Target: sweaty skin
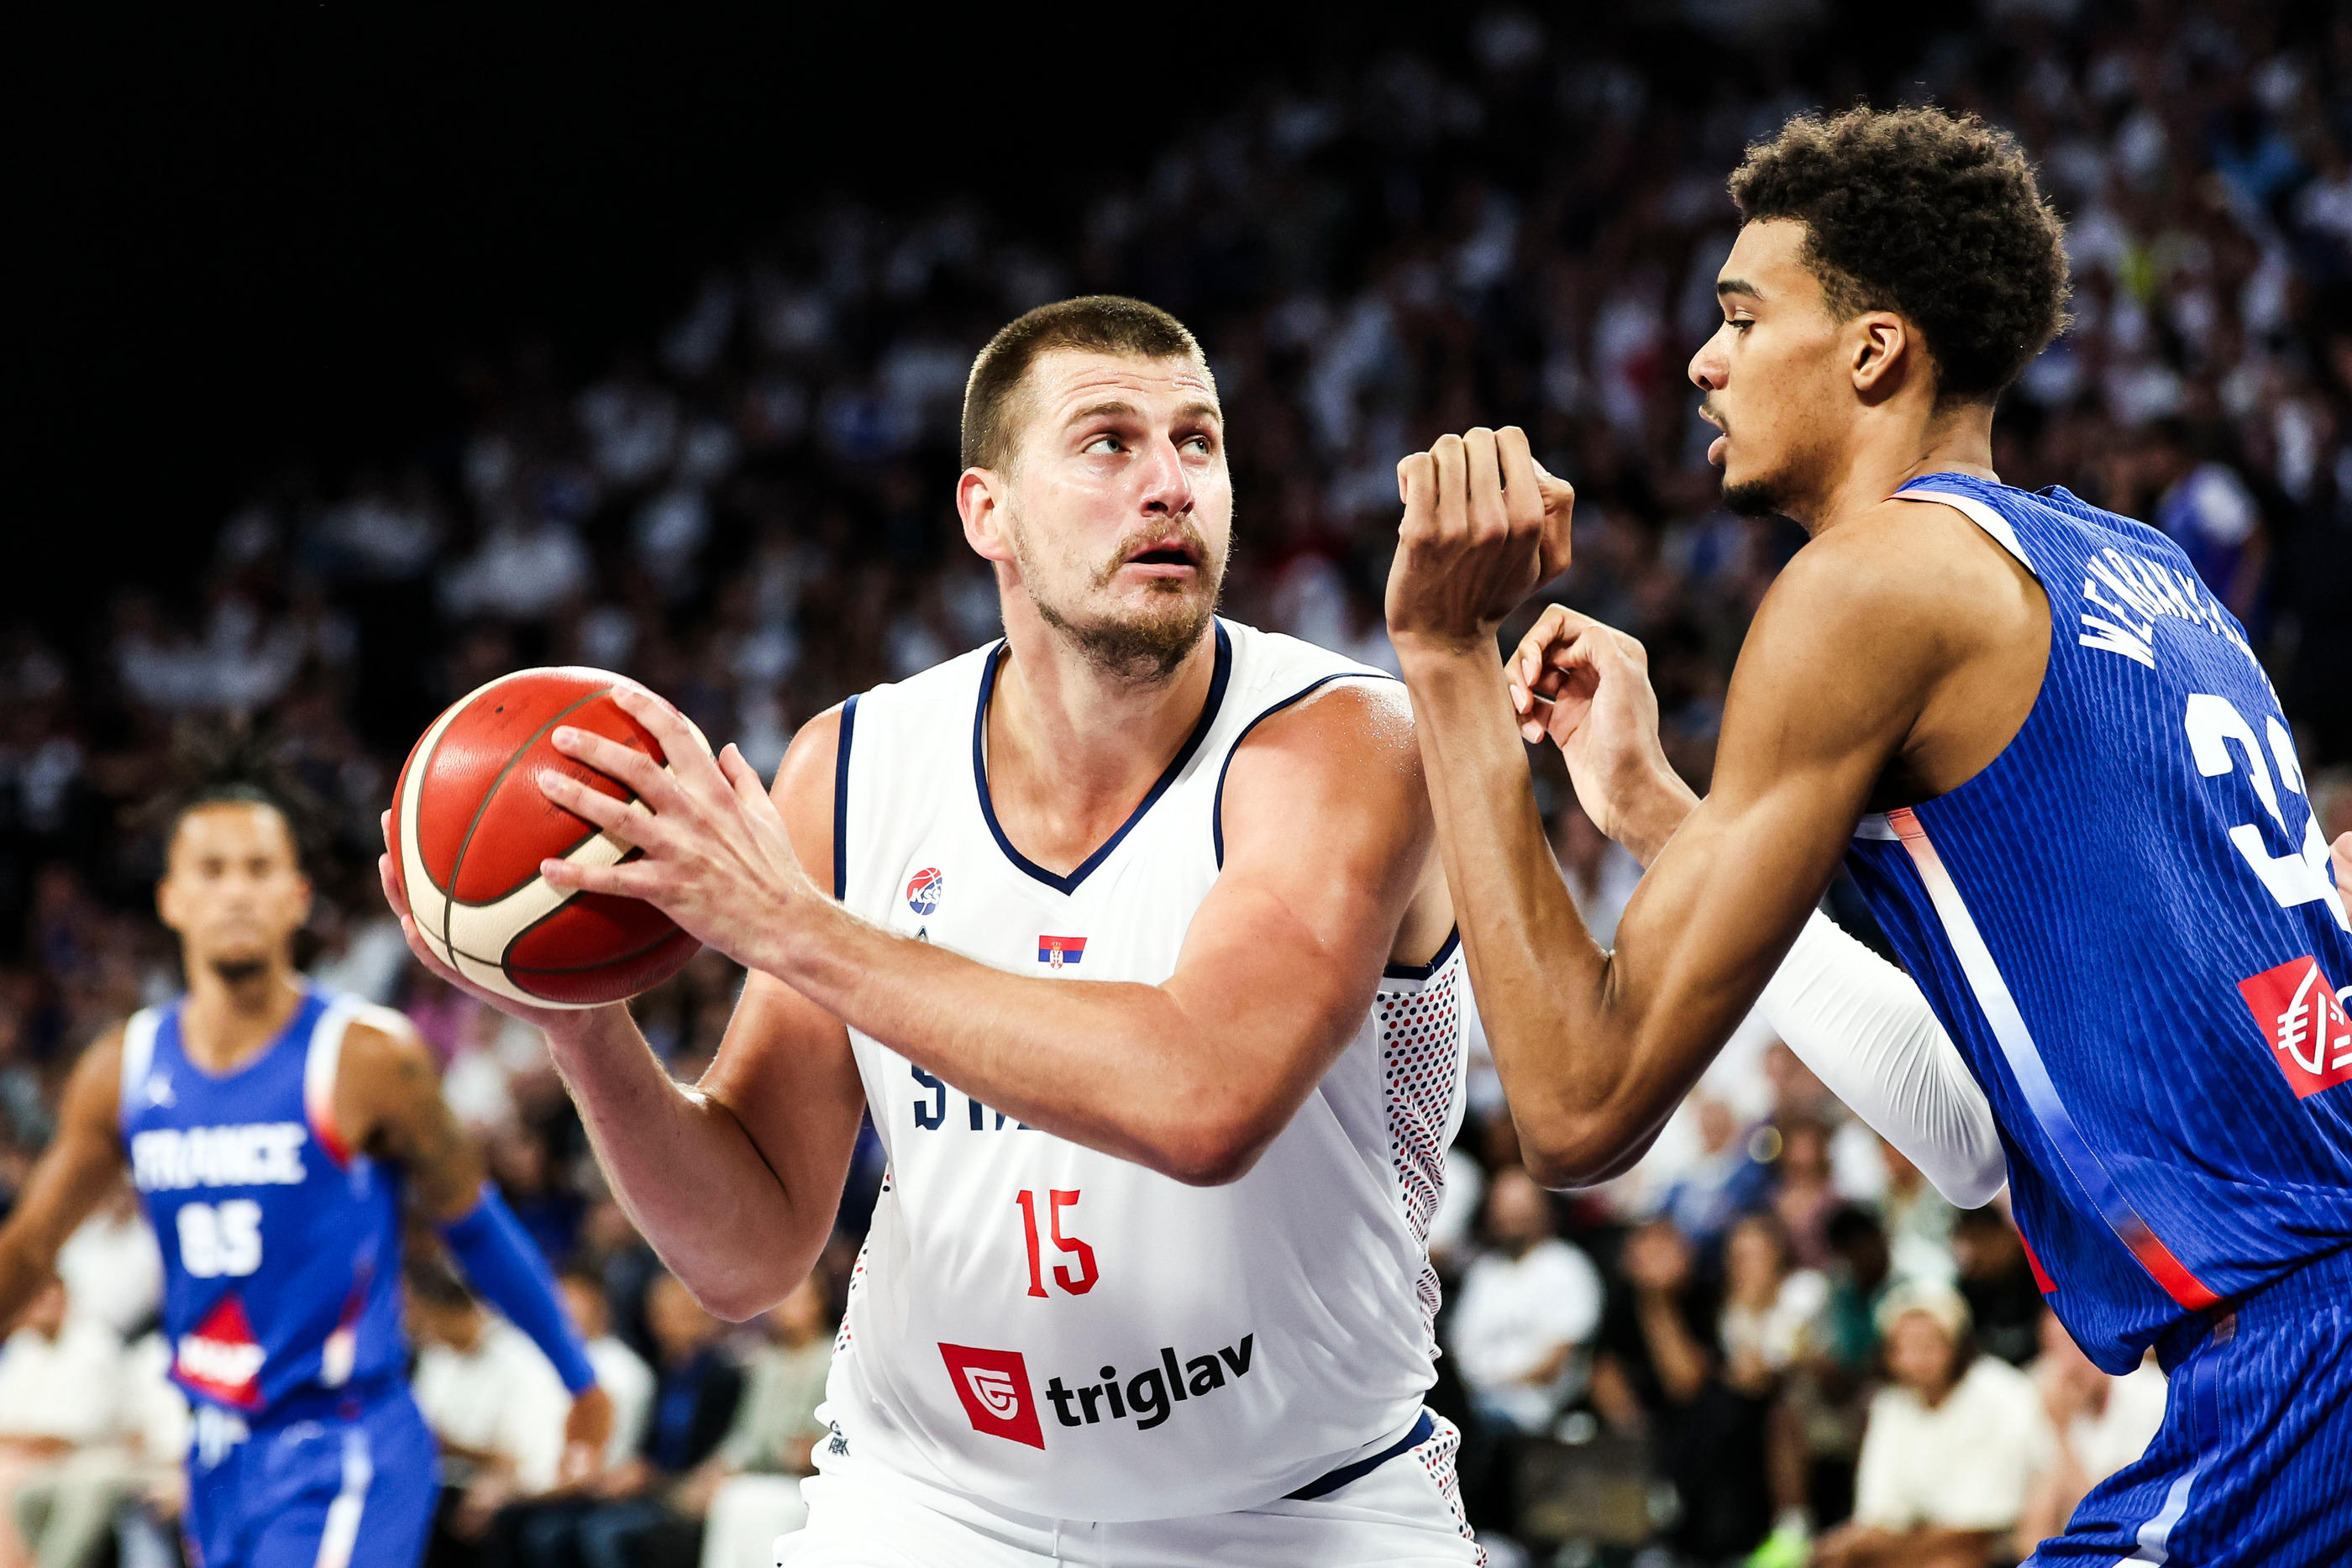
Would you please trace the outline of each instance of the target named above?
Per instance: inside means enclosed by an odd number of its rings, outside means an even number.
[[[1409,707],[1396,691],[1339,685],[1259,725],[1234,754],[1224,790],[1224,868],[1190,925],[1175,973],[1163,984],[1066,983],[1001,971],[863,922],[829,897],[838,711],[797,735],[771,791],[730,745],[711,759],[662,706],[617,694],[677,762],[667,773],[639,754],[565,727],[552,743],[635,791],[653,815],[543,774],[550,799],[592,822],[625,829],[643,858],[603,871],[544,862],[556,885],[646,898],[752,974],[707,1076],[693,1089],[672,1084],[621,1007],[576,1012],[498,1005],[543,1029],[620,1199],[672,1270],[713,1312],[742,1319],[797,1287],[829,1236],[864,1101],[844,1022],[888,1042],[916,1064],[1030,1125],[1192,1184],[1227,1183],[1248,1171],[1356,1034],[1386,963],[1426,961],[1452,928]],[[1214,387],[1198,362],[1064,350],[1040,356],[1016,400],[1024,428],[1004,470],[968,469],[956,497],[970,544],[996,569],[1009,648],[986,721],[989,785],[1004,832],[1031,861],[1064,872],[1082,862],[1133,811],[1200,718],[1213,666],[1210,616],[1231,535],[1232,492]]]
[[[1404,515],[1388,597],[1389,623],[1414,702],[1444,862],[1485,1025],[1531,1170],[1554,1186],[1604,1180],[1636,1160],[1759,993],[1828,883],[1864,811],[1917,802],[1956,788],[1998,757],[2030,712],[2048,658],[2048,601],[2032,577],[1954,508],[1891,497],[1911,476],[1950,470],[1990,477],[1990,404],[1937,404],[1932,361],[1906,319],[1887,310],[1837,319],[1801,256],[1802,225],[1772,219],[1744,227],[1718,281],[1726,323],[1691,361],[1727,485],[1801,522],[1811,537],[1769,591],[1748,632],[1727,697],[1711,793],[1696,805],[1654,751],[1630,763],[1603,747],[1579,747],[1573,719],[1587,708],[1648,698],[1629,648],[1548,616],[1507,673],[1493,651],[1500,619],[1566,559],[1570,497],[1541,483],[1517,431],[1474,431],[1400,464]],[[1544,724],[1538,702],[1558,697],[1570,775],[1585,800],[1626,801],[1622,820],[1600,821],[1652,862],[1606,953],[1589,936],[1547,849],[1521,747],[1520,723]]]
[[[309,915],[310,893],[282,817],[267,805],[226,800],[191,810],[178,826],[158,894],[159,915],[180,938],[188,989],[181,1023],[188,1056],[208,1072],[227,1076],[259,1057],[292,1019],[303,998],[289,941]],[[482,1157],[443,1099],[436,1065],[418,1037],[354,1020],[344,1036],[332,1112],[346,1145],[402,1166],[418,1211],[435,1225],[457,1219],[475,1207],[485,1177]],[[56,1131],[0,1236],[0,1324],[13,1318],[49,1273],[64,1241],[124,1180],[128,1157],[119,1131],[123,1026],[116,1026],[84,1051],[68,1084]],[[614,1416],[608,1393],[593,1385],[575,1398],[567,1420],[563,1475],[577,1479],[598,1468]]]

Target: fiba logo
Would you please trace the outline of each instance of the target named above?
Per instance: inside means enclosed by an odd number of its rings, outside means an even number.
[[[943,874],[937,867],[919,870],[908,883],[907,899],[911,909],[919,915],[927,916],[936,912],[943,894]]]

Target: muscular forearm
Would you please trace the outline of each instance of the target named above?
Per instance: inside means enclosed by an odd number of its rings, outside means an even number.
[[[1490,650],[1401,647],[1447,877],[1485,1029],[1525,1145],[1539,1175],[1596,1176],[1610,1156],[1650,1130],[1609,1117],[1611,1062],[1622,1055],[1610,1004],[1611,961],[1583,925],[1551,853],[1536,804],[1501,666]]]
[[[623,1008],[581,1015],[576,1026],[550,1031],[551,1052],[620,1204],[662,1258],[706,1306],[724,1316],[746,1318],[778,1300],[807,1274],[829,1237],[839,1193],[793,1193],[765,1160],[728,1106],[669,1078]]]
[[[1216,1026],[1174,985],[1061,980],[1005,973],[931,946],[895,936],[828,903],[778,924],[786,932],[762,967],[818,1005],[979,1102],[1032,1126],[1199,1185],[1234,1179],[1287,1119],[1298,1098],[1288,1084],[1268,1082],[1269,1064],[1294,1056]],[[1300,1027],[1327,1031],[1335,1024],[1317,1018]]]

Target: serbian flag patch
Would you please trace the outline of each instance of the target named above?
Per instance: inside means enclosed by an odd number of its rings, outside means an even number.
[[[1055,969],[1077,965],[1082,959],[1087,941],[1084,936],[1039,936],[1036,960]]]

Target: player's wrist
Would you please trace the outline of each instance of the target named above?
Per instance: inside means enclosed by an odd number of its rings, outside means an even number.
[[[1698,799],[1661,753],[1647,760],[1633,788],[1623,792],[1612,835],[1646,870],[1663,851],[1666,843],[1698,803]]]
[[[1499,664],[1496,627],[1484,625],[1467,630],[1431,627],[1391,631],[1391,642],[1410,682],[1418,667],[1433,670],[1473,661]]]

